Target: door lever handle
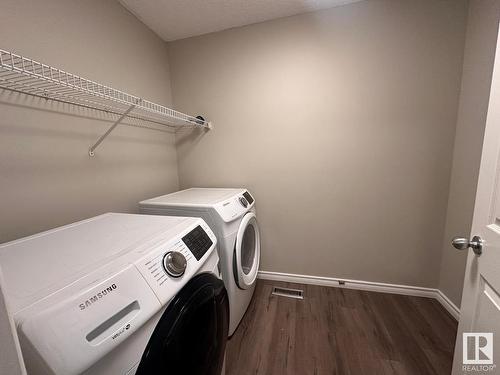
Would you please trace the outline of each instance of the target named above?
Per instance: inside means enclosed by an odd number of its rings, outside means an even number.
[[[474,236],[471,241],[467,238],[463,237],[454,237],[452,241],[452,246],[459,250],[465,250],[469,248],[473,250],[476,255],[481,255],[482,253],[483,241],[480,236]]]

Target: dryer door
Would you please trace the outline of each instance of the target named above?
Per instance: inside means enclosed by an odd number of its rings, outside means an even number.
[[[243,218],[240,224],[237,234],[233,260],[233,269],[236,282],[240,289],[247,289],[253,285],[257,277],[260,260],[260,233],[255,214],[252,212],[248,212]]]
[[[141,375],[164,374],[219,375],[223,366],[225,347],[227,342],[229,309],[227,293],[222,281],[211,274],[205,273],[194,277],[172,300],[159,321],[144,352],[136,373]]]

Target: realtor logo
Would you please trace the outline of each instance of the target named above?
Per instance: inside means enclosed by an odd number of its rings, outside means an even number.
[[[493,333],[463,333],[463,364],[468,365],[489,365],[493,364]]]

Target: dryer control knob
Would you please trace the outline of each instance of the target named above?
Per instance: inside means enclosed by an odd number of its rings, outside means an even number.
[[[239,197],[239,200],[242,206],[246,208],[248,205],[248,201],[243,197]]]
[[[179,277],[183,275],[186,269],[187,265],[187,261],[184,255],[177,251],[171,251],[166,254],[163,259],[163,265],[165,270],[170,276],[175,277]]]

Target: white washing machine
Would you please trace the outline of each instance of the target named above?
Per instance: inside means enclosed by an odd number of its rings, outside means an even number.
[[[260,234],[255,211],[255,200],[246,189],[193,188],[139,202],[141,213],[161,215],[201,217],[206,221],[215,233],[219,241],[218,249],[221,262],[223,279],[229,296],[230,314],[229,335],[233,334],[242,318],[251,300],[255,288],[260,259]]]
[[[203,219],[110,213],[9,243],[0,246],[0,266],[4,273],[5,290],[20,340],[22,353],[29,374],[173,374],[220,374],[227,340],[229,308],[227,294],[220,276],[215,236]]]

